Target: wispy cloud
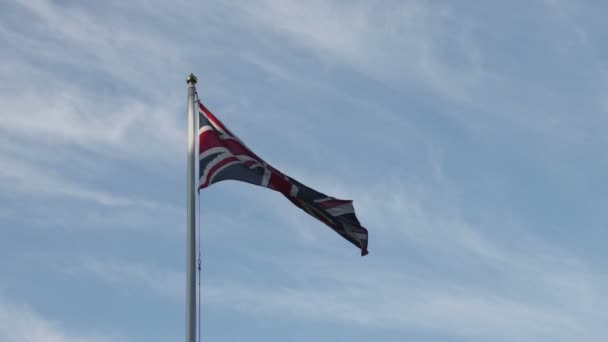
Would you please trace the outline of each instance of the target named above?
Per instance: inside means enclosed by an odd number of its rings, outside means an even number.
[[[478,79],[482,74],[478,49],[469,37],[470,23],[457,20],[448,6],[420,1],[394,2],[379,6],[368,2],[348,3],[317,1],[302,3],[291,1],[266,1],[255,5],[240,3],[238,9],[248,14],[249,19],[287,38],[287,44],[301,44],[307,49],[314,52],[321,61],[337,67],[344,64],[355,69],[372,78],[394,84],[421,84],[447,98],[459,98],[465,96],[477,86]],[[442,58],[449,48],[450,59]]]
[[[123,337],[93,333],[80,333],[66,327],[60,322],[54,320],[50,320],[33,311],[29,308],[22,305],[18,305],[2,300],[0,306],[0,339],[6,342],[33,342],[37,341],[54,342],[87,342],[126,341]]]
[[[95,152],[102,155],[115,155],[138,159],[145,158],[149,159],[154,158],[162,163],[172,159],[172,155],[181,150],[183,143],[177,121],[177,107],[165,106],[160,108],[137,99],[125,100],[119,96],[113,98],[108,95],[84,92],[73,86],[65,85],[58,90],[44,91],[40,89],[32,91],[23,91],[18,94],[3,93],[4,113],[0,129],[29,142],[45,152],[48,146],[77,146],[86,151]]]
[[[412,289],[409,285],[396,288],[387,288],[386,284],[367,288],[354,287],[350,283],[347,288],[333,289],[328,291],[293,288],[285,288],[266,290],[258,290],[242,287],[220,287],[208,289],[205,293],[209,302],[226,305],[242,312],[284,317],[286,315],[298,319],[346,323],[361,327],[408,331],[414,330],[441,333],[471,338],[490,339],[498,341],[535,341],[548,338],[565,341],[590,338],[593,334],[573,315],[532,307],[527,303],[491,295],[469,294],[456,290],[433,291]],[[383,296],[375,295],[382,290]]]
[[[509,262],[494,264],[490,268],[473,266],[473,259],[460,261],[469,266],[455,270],[462,275],[449,274],[451,271],[419,270],[415,263],[402,260],[389,271],[371,270],[367,264],[348,267],[309,257],[297,261],[285,260],[280,268],[305,285],[297,286],[290,282],[278,284],[272,288],[224,284],[207,287],[204,296],[205,300],[254,315],[288,316],[298,319],[348,323],[354,326],[402,331],[417,330],[442,333],[476,340],[521,341],[535,341],[547,339],[562,341],[580,340],[601,341],[605,333],[604,320],[596,314],[597,308],[606,305],[606,298],[601,290],[606,283],[606,278],[589,272],[585,267],[560,254],[526,257],[511,252]],[[391,258],[382,258],[384,262],[385,269]]]
[[[184,272],[165,269],[149,264],[136,263],[111,258],[97,259],[89,257],[84,259],[81,263],[64,266],[59,266],[61,271],[72,276],[83,277],[93,277],[100,280],[109,286],[126,291],[140,292],[143,290],[157,296],[168,297],[173,299],[177,298],[181,299],[180,295],[183,294],[185,274]]]
[[[159,59],[166,66],[179,60],[179,51],[167,37],[153,37],[127,24],[127,18],[115,16],[94,16],[90,11],[78,6],[65,6],[44,0],[19,2],[10,6],[6,19],[0,27],[0,34],[12,48],[0,72],[7,79],[11,80],[10,87],[5,83],[0,98],[3,103],[3,118],[0,129],[14,137],[35,143],[39,149],[49,145],[75,147],[105,155],[127,157],[131,159],[153,158],[158,162],[173,162],[173,155],[182,150],[183,143],[178,113],[184,102],[177,98],[167,98],[155,87],[148,87],[140,80],[149,80],[151,84],[159,84],[147,70],[157,69]],[[26,28],[10,24],[14,17],[9,13],[18,13],[34,24]],[[75,72],[82,77],[57,77]],[[108,26],[107,19],[115,22]],[[117,88],[110,84],[120,84]],[[32,50],[38,51],[34,56]]]
[[[442,333],[478,340],[490,339],[500,341],[535,341],[549,339],[560,341],[584,340],[589,341],[600,341],[605,331],[603,319],[596,314],[597,308],[607,304],[601,292],[606,280],[589,273],[580,266],[555,255],[544,259],[527,259],[515,269],[513,264],[495,274],[499,279],[490,286],[484,286],[474,278],[457,281],[443,275],[431,272],[425,275],[414,268],[407,272],[407,266],[401,270],[372,270],[360,265],[344,268],[343,264],[317,258],[289,259],[265,265],[272,268],[275,280],[280,273],[307,285],[297,286],[291,281],[271,284],[263,281],[245,286],[230,277],[220,280],[208,273],[203,289],[203,300],[206,307],[210,304],[252,315],[289,317],[293,319],[344,323],[358,327],[397,331],[409,331],[413,330]],[[183,295],[183,274],[151,265],[130,263],[124,260],[89,260],[67,272],[77,276],[95,276],[117,290],[143,292],[176,299]],[[523,267],[529,270],[522,273]]]
[[[607,285],[608,277],[566,251],[529,236],[499,243],[483,235],[478,228],[462,220],[443,221],[442,217],[428,218],[438,212],[428,212],[424,206],[414,206],[400,195],[395,194],[388,202],[390,208],[379,211],[383,218],[371,215],[371,223],[376,229],[374,254],[362,263],[352,263],[344,256],[332,261],[324,253],[299,257],[293,254],[277,259],[260,252],[249,254],[249,271],[257,274],[255,283],[239,283],[240,277],[230,273],[207,274],[203,290],[203,299],[206,303],[253,315],[286,316],[296,319],[344,323],[359,327],[395,331],[421,330],[476,339],[535,341],[547,339],[562,341],[580,340],[599,341],[605,333],[604,319],[596,314],[598,309],[608,305],[608,300],[602,289]],[[157,295],[173,298],[182,296],[183,273],[144,264],[134,264],[124,260],[91,260],[75,268],[75,274],[95,276],[116,289],[145,289]],[[391,240],[400,239],[400,248],[416,250],[411,261],[391,254]],[[316,226],[312,232],[315,242],[322,228]],[[269,269],[273,280],[260,280]],[[370,211],[380,210],[380,205],[375,205]],[[420,262],[433,267],[421,267]]]
[[[59,197],[66,197],[76,199],[91,201],[104,206],[128,206],[157,207],[162,205],[147,200],[135,199],[113,194],[102,190],[98,190],[78,184],[40,172],[29,166],[13,161],[0,158],[3,168],[0,172],[0,187],[4,188],[5,196],[13,192],[19,192],[43,194]]]
[[[95,185],[95,179],[106,176],[94,162],[86,158],[81,160],[73,154],[63,155],[48,155],[40,154],[41,149],[24,149],[20,144],[8,144],[0,138],[0,191],[0,199],[6,201],[25,201],[30,204],[20,208],[6,204],[0,216],[0,222],[18,221],[31,227],[58,227],[71,230],[110,229],[167,232],[166,225],[172,226],[183,219],[179,206],[165,199],[158,201],[133,194],[128,190],[114,191]],[[77,169],[62,171],[65,162],[77,165]],[[87,177],[74,177],[74,170],[78,176],[86,173]],[[10,229],[13,225],[3,225],[2,229]]]
[[[4,30],[10,43],[16,46],[18,52],[26,53],[28,48],[34,48],[41,53],[46,63],[54,63],[81,68],[90,76],[95,69],[125,84],[135,87],[142,84],[137,80],[155,76],[146,72],[158,66],[157,57],[161,59],[164,65],[175,64],[180,58],[180,48],[163,34],[161,30],[152,35],[150,31],[142,29],[149,26],[145,20],[134,22],[124,15],[119,14],[128,12],[115,11],[113,16],[102,16],[94,15],[95,8],[86,8],[77,4],[65,5],[44,0],[20,1],[11,8],[13,12],[17,11],[23,13],[32,23],[26,31],[23,26],[16,30]],[[129,9],[123,4],[115,3],[97,9],[104,11],[111,9]],[[131,9],[141,9],[146,7],[133,3]],[[161,13],[160,8],[158,12],[146,12],[150,16]],[[162,16],[155,18],[162,22]],[[156,58],[145,58],[152,55]],[[63,53],[69,49],[69,54]]]

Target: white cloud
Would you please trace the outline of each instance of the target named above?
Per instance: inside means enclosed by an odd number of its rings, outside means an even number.
[[[18,9],[25,9],[31,25],[27,34],[23,34],[23,26],[17,31],[10,31],[11,41],[22,50],[26,47],[34,49],[43,57],[46,63],[64,63],[69,65],[83,67],[86,71],[99,70],[117,80],[132,87],[142,86],[140,80],[156,76],[147,72],[159,66],[158,60],[162,60],[163,66],[174,65],[179,61],[181,50],[175,41],[167,38],[161,30],[152,31],[143,29],[153,27],[151,23],[144,21],[134,21],[124,14],[129,13],[126,9],[139,10],[149,7],[135,4],[131,9],[123,4],[113,3],[97,8],[87,8],[78,4],[60,4],[45,0],[18,1]],[[160,8],[157,12],[146,14],[157,17],[155,23],[162,19]],[[114,10],[111,15],[95,15],[108,10]]]
[[[470,24],[462,18],[456,18],[447,6],[418,1],[383,3],[382,7],[370,2],[345,3],[322,1],[311,1],[304,3],[293,1],[265,1],[254,4],[241,3],[237,6],[251,20],[289,38],[286,44],[299,44],[312,51],[324,62],[340,66],[347,65],[375,79],[395,84],[421,84],[449,98],[462,98],[475,89],[483,74],[480,65],[480,52],[469,35]],[[450,58],[443,58],[449,49]]]
[[[184,291],[185,276],[184,272],[161,268],[153,265],[129,262],[125,260],[121,260],[109,258],[96,259],[94,258],[86,258],[81,263],[65,267],[61,266],[59,267],[62,272],[75,276],[84,277],[94,277],[102,281],[108,285],[124,291],[131,291],[139,293],[143,290],[156,295],[175,299],[182,295]]]
[[[605,127],[605,97],[607,68],[600,62],[598,44],[589,37],[582,21],[575,22],[569,18],[572,7],[576,8],[578,18],[583,18],[579,4],[548,1],[549,10],[538,17],[539,26],[534,39],[536,46],[528,46],[518,38],[519,27],[504,27],[489,19],[500,8],[483,7],[488,17],[469,17],[464,6],[416,1],[388,2],[380,6],[373,2],[353,2],[311,1],[307,2],[267,0],[254,5],[244,2],[233,4],[236,15],[243,15],[245,24],[277,34],[277,40],[293,49],[312,54],[324,64],[337,69],[355,70],[373,79],[400,89],[430,90],[433,104],[443,116],[454,120],[474,134],[481,144],[508,138],[514,145],[524,144],[527,151],[551,160],[563,158],[555,149],[557,145],[574,153],[583,146],[589,148],[598,143],[605,146],[608,142],[596,127]],[[307,70],[283,68],[279,60],[272,63],[246,55],[248,59],[270,74],[279,76],[287,81],[306,78]],[[512,55],[513,50],[528,48],[532,59],[551,59],[550,67],[533,62],[526,63]],[[564,53],[564,37],[570,40],[574,34],[576,45]],[[555,14],[566,24],[555,25],[544,17]],[[574,94],[567,87],[573,82],[582,90]],[[572,60],[581,60],[585,63],[572,68]],[[547,55],[539,55],[539,48]],[[502,38],[504,44],[496,44]]]
[[[105,336],[97,334],[84,334],[76,333],[65,327],[59,322],[44,317],[24,306],[15,305],[3,300],[0,305],[0,340],[7,342],[87,342],[124,341],[124,339],[116,336]]]
[[[3,119],[0,123],[0,129],[22,138],[36,142],[37,148],[49,153],[53,151],[47,147],[71,145],[80,147],[84,150],[109,155],[121,155],[135,160],[154,159],[160,162],[173,161],[176,153],[185,145],[177,123],[178,106],[168,106],[158,107],[135,99],[123,101],[123,97],[112,98],[108,96],[83,92],[72,86],[58,86],[62,90],[53,90],[42,93],[38,91],[24,91],[18,94],[4,93],[0,97],[5,105]]]
[[[49,176],[50,171],[40,172],[32,166],[13,160],[5,159],[0,156],[0,163],[4,166],[0,171],[0,187],[4,189],[5,196],[21,192],[26,193],[35,193],[91,201],[103,206],[138,206],[148,208],[167,206],[156,202],[147,200],[130,198],[95,189],[71,182],[60,177]]]
[[[488,259],[482,255],[481,264],[475,262],[479,255],[455,259],[463,263],[452,270],[439,268],[425,269],[413,260],[395,260],[378,250],[360,262],[353,262],[352,258],[328,259],[327,255],[290,256],[270,259],[265,253],[251,256],[247,270],[256,274],[256,283],[246,282],[242,276],[226,273],[207,273],[203,287],[203,299],[206,310],[212,310],[211,305],[253,315],[329,322],[389,331],[423,331],[462,337],[474,340],[516,341],[601,341],[606,332],[604,317],[596,314],[608,305],[608,299],[604,293],[608,278],[590,270],[581,261],[555,250],[551,254],[545,250],[532,254],[505,251],[505,260]],[[90,259],[65,271],[77,276],[94,276],[118,290],[148,293],[178,300],[183,296],[184,273],[151,265],[113,259]],[[451,257],[438,255],[439,259]],[[266,272],[273,275],[266,279]]]
[[[409,331],[420,330],[471,338],[490,339],[496,341],[536,341],[546,339],[561,341],[584,340],[592,336],[574,315],[534,307],[525,302],[519,302],[490,295],[468,294],[457,291],[440,291],[413,289],[405,283],[400,284],[381,285],[364,288],[354,287],[350,283],[343,288],[326,291],[295,288],[286,288],[266,290],[254,290],[243,287],[217,287],[206,290],[204,296],[210,302],[229,306],[236,310],[256,315],[261,314],[310,320],[347,323],[357,326],[371,328]]]
[[[299,262],[284,260],[281,269],[295,276],[304,286],[281,283],[269,288],[220,283],[204,288],[203,298],[209,302],[253,315],[286,316],[297,319],[347,323],[354,326],[401,331],[420,330],[477,340],[516,341],[601,341],[606,332],[603,318],[598,316],[596,310],[607,303],[601,289],[606,284],[604,279],[591,275],[580,269],[569,267],[559,260],[554,260],[559,266],[527,258],[529,264],[502,270],[498,273],[478,274],[479,270],[468,270],[472,277],[488,277],[492,274],[505,279],[491,286],[482,286],[475,278],[458,281],[442,275],[408,268],[408,262],[393,271],[370,270],[367,262],[343,269],[345,265],[308,258]],[[523,288],[519,282],[528,283],[531,288]],[[596,302],[590,307],[584,302]],[[529,273],[520,270],[529,267]],[[312,263],[314,267],[303,266]],[[286,267],[298,269],[290,271]]]
[[[183,151],[184,141],[178,118],[185,107],[185,98],[168,97],[156,86],[166,74],[148,72],[158,68],[160,59],[163,67],[176,67],[180,49],[173,46],[173,40],[160,33],[155,36],[141,30],[135,25],[127,25],[127,18],[113,15],[93,15],[92,10],[74,6],[58,4],[44,0],[20,2],[11,6],[13,11],[25,10],[24,20],[32,23],[28,28],[6,24],[0,26],[0,34],[11,47],[0,72],[3,78],[11,81],[3,84],[0,99],[3,105],[0,129],[18,138],[36,142],[38,148],[44,149],[48,145],[73,146],[105,155],[127,157],[132,160],[153,159],[160,163],[173,162],[176,153]],[[79,73],[78,77],[69,77],[70,72]],[[15,19],[8,17],[6,23]]]
[[[40,155],[40,148],[29,149],[17,144],[6,144],[0,138],[0,199],[5,201],[24,200],[32,204],[26,208],[17,208],[8,204],[0,213],[0,221],[17,220],[29,228],[44,228],[54,227],[70,230],[108,229],[131,230],[168,234],[172,231],[166,228],[182,221],[183,217],[182,210],[174,204],[166,201],[157,201],[139,196],[128,194],[129,188],[119,192],[106,190],[94,184],[101,167],[94,161],[79,158],[70,154],[64,155],[60,152],[53,155]],[[78,166],[77,174],[91,174],[94,181],[70,178],[70,174],[64,174],[60,171],[65,167],[64,161]],[[6,224],[0,228],[10,230],[13,225]]]

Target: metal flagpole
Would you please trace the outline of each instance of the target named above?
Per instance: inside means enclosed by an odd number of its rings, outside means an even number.
[[[194,74],[190,74],[187,78],[188,90],[188,157],[187,190],[187,272],[186,303],[186,342],[196,342],[196,295],[195,288],[196,284],[195,245],[195,186],[196,182],[195,167],[196,158],[195,153],[196,121],[195,98],[195,86],[197,82],[197,78]]]

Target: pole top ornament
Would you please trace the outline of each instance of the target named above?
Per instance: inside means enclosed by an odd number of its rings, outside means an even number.
[[[190,84],[195,85],[197,82],[197,77],[192,73],[191,73],[187,76],[186,80],[188,84]]]

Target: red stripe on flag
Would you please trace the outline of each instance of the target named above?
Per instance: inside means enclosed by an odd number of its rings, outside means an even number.
[[[199,136],[199,154],[204,152],[205,150],[216,147],[225,146],[224,141],[221,140],[218,135],[216,131],[203,131]]]
[[[333,199],[331,200],[330,200],[319,202],[318,203],[320,206],[326,209],[328,209],[339,206],[339,205],[348,204],[352,204],[352,200],[345,200]]]
[[[207,150],[216,147],[224,147],[228,149],[232,154],[237,155],[244,155],[256,160],[261,163],[263,162],[245,146],[237,140],[231,139],[222,139],[217,132],[212,130],[202,132],[199,136],[199,154],[203,153]]]
[[[200,102],[199,101],[199,106],[201,110],[205,113],[205,115],[209,121],[210,121],[215,125],[219,127],[223,130],[228,134],[232,136],[233,136],[232,132],[226,128],[222,122],[218,119]]]
[[[268,187],[275,190],[287,195],[291,194],[290,193],[292,184],[288,181],[280,174],[273,172],[272,172],[269,180]]]
[[[227,147],[233,154],[238,155],[245,155],[257,160],[261,162],[257,156],[251,152],[248,148],[238,141],[233,139],[224,139],[223,142],[225,147]]]

